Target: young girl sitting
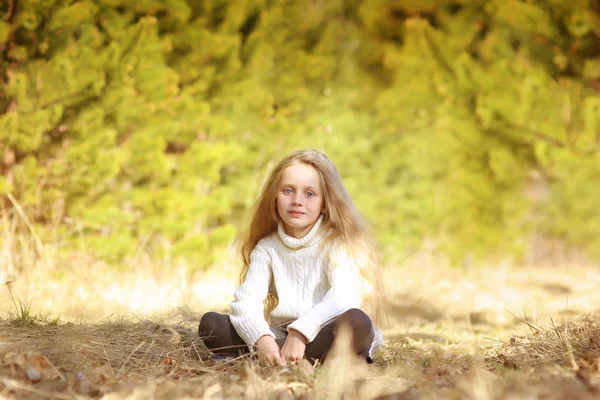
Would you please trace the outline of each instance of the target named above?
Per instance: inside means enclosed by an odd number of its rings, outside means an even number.
[[[367,314],[359,309],[364,293],[375,298],[378,294],[374,246],[369,232],[342,183],[338,172],[326,155],[316,150],[303,150],[290,153],[274,169],[262,190],[256,205],[249,232],[242,245],[243,270],[241,275],[242,283],[235,292],[229,316],[211,312],[204,314],[199,325],[199,334],[208,348],[216,354],[230,356],[256,351],[261,359],[269,364],[283,365],[306,358],[312,362],[323,362],[341,325],[346,323],[352,334],[352,350],[370,363],[373,350],[382,343],[382,336]]]

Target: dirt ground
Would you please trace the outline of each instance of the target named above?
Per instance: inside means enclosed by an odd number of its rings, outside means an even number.
[[[600,397],[600,312],[600,267],[568,266],[557,268],[484,266],[470,270],[423,266],[417,263],[385,271],[387,318],[380,322],[386,342],[375,354],[375,364],[368,365],[344,355],[342,342],[336,351],[339,356],[316,368],[306,363],[283,368],[261,366],[249,357],[217,363],[208,357],[195,333],[195,327],[202,313],[209,310],[226,310],[234,280],[224,278],[215,292],[215,272],[191,276],[184,274],[171,282],[171,291],[152,284],[152,277],[143,278],[148,286],[145,292],[138,280],[111,278],[113,282],[130,282],[130,286],[103,283],[109,294],[95,298],[92,294],[101,290],[73,281],[65,289],[60,282],[45,281],[33,287],[6,286],[1,299],[5,317],[0,322],[0,398],[45,399],[170,399],[174,398],[373,399],[583,399]],[[172,302],[163,310],[140,308],[137,290],[150,300],[161,295]],[[55,293],[54,304],[48,293]],[[82,293],[89,299],[81,301]]]

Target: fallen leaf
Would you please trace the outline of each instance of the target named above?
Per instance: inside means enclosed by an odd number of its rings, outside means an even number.
[[[110,379],[107,375],[103,374],[98,374],[96,377],[96,382],[99,384],[105,384],[110,381]]]
[[[30,361],[30,365],[34,368],[41,370],[48,369],[49,365],[46,359],[43,355],[35,355]]]
[[[170,356],[166,356],[166,357],[161,358],[160,363],[162,365],[173,365],[173,360]]]
[[[68,386],[71,391],[75,393],[80,393],[81,388],[80,385],[80,381],[77,377],[77,376],[74,375],[70,377],[68,381]]]

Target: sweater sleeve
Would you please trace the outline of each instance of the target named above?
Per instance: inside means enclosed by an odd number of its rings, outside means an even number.
[[[346,252],[337,248],[332,251],[327,276],[330,287],[323,300],[300,316],[298,319],[288,326],[288,332],[292,329],[299,331],[307,338],[308,342],[312,342],[322,327],[332,319],[350,309],[360,307],[361,293],[361,280],[359,270],[356,264]]]
[[[234,294],[234,300],[231,304],[231,309],[230,320],[236,331],[252,351],[252,348],[259,338],[265,335],[274,336],[267,322],[264,317],[264,301],[268,293],[269,286],[272,279],[271,262],[270,256],[262,246],[258,245],[251,251],[249,269],[245,280],[236,290]]]

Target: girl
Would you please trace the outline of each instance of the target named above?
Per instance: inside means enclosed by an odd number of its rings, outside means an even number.
[[[319,360],[323,362],[341,325],[346,323],[352,334],[352,347],[354,352],[371,363],[373,350],[382,343],[382,337],[367,314],[359,309],[364,294],[376,299],[379,295],[374,248],[370,234],[343,185],[335,167],[324,153],[314,150],[303,150],[290,153],[274,169],[263,188],[256,205],[248,234],[242,245],[243,270],[241,276],[242,283],[235,292],[229,316],[208,312],[202,318],[199,325],[199,334],[208,348],[215,353],[230,356],[256,351],[261,359],[270,364],[284,365],[306,358],[312,362]]]

